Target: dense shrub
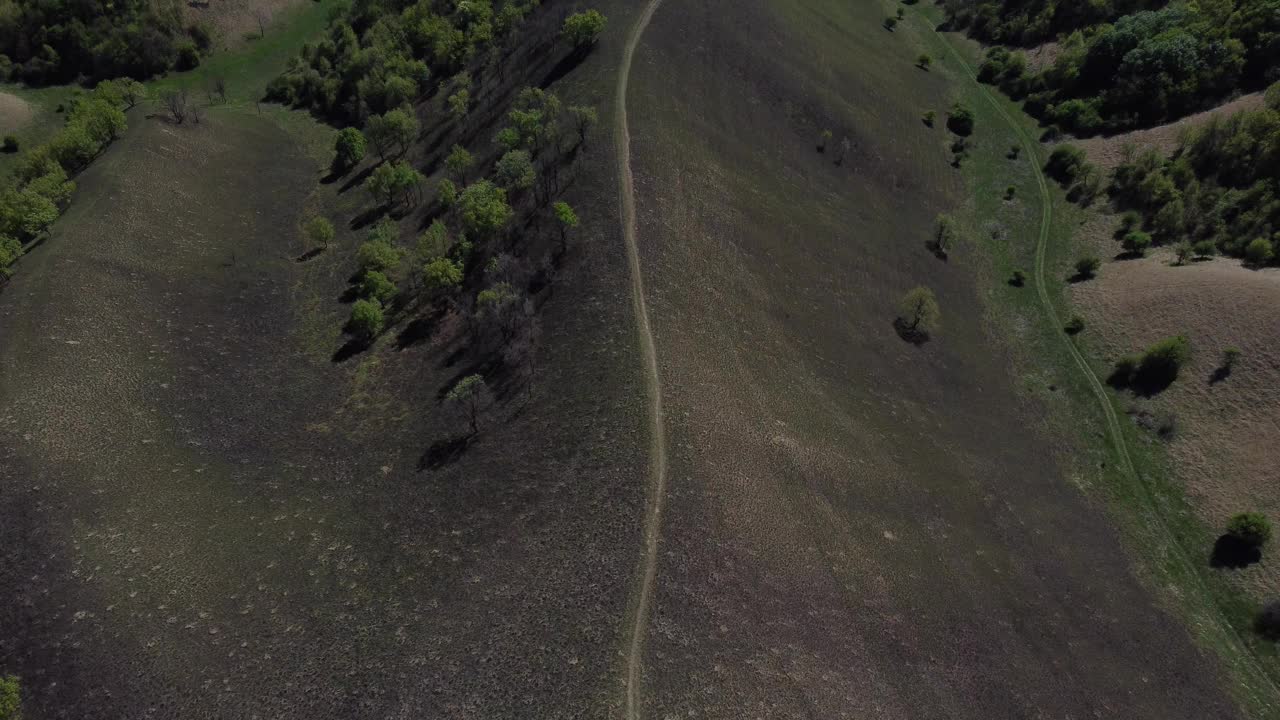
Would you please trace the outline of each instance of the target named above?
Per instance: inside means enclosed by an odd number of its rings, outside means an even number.
[[[1086,256],[1077,260],[1074,266],[1077,276],[1082,279],[1088,279],[1094,277],[1102,262],[1096,257],[1090,256]]]
[[[1227,534],[1237,540],[1251,547],[1263,547],[1272,537],[1272,527],[1269,521],[1263,514],[1254,512],[1245,512],[1232,516],[1227,525]]]
[[[972,111],[961,103],[955,103],[948,112],[947,126],[950,130],[958,135],[965,136],[972,134],[974,127],[974,116]]]
[[[1085,170],[1087,163],[1086,155],[1082,149],[1069,144],[1060,144],[1053,150],[1045,166],[1045,173],[1065,186],[1075,182]]]
[[[360,299],[353,304],[348,324],[348,329],[351,334],[364,341],[370,341],[382,331],[385,321],[382,305],[376,300]]]

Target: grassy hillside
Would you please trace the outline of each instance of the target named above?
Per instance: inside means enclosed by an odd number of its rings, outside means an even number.
[[[5,549],[0,575],[0,673],[21,676],[27,717],[250,717],[452,716],[472,712],[495,718],[604,716],[620,703],[616,679],[643,495],[639,399],[614,209],[613,175],[605,140],[585,150],[564,197],[578,207],[583,226],[539,300],[543,342],[535,382],[497,387],[499,403],[479,434],[461,445],[442,396],[472,365],[463,338],[428,314],[409,330],[409,317],[358,357],[334,363],[355,249],[368,199],[357,182],[320,182],[328,173],[310,152],[316,130],[302,114],[258,113],[250,103],[213,106],[199,126],[130,114],[131,130],[78,177],[78,197],[0,296],[0,525]],[[593,57],[560,81],[565,97],[607,98],[618,44],[606,33]],[[316,212],[332,215],[340,231],[331,251],[302,263],[301,219]],[[265,67],[245,60],[240,89],[270,75]],[[558,59],[526,63],[529,77],[546,78]],[[413,162],[434,173],[433,148],[422,147]],[[498,116],[467,129],[486,138]],[[428,125],[441,139],[463,129]]]
[[[948,166],[951,135],[920,122],[925,110],[946,111],[962,79],[921,24],[901,23],[890,33],[881,22],[893,9],[809,0],[781,5],[760,2],[663,5],[637,58],[630,111],[644,255],[670,436],[671,461],[655,617],[645,662],[648,716],[685,714],[854,717],[1098,715],[1201,718],[1233,715],[1215,660],[1196,649],[1186,631],[1140,578],[1101,508],[1075,486],[1101,480],[1073,461],[1078,436],[1045,419],[1066,379],[1052,376],[1019,394],[1011,381],[1012,357],[989,313],[991,295],[1006,292],[1005,258],[978,235],[995,231],[1011,255],[1033,251],[1038,206],[1000,200],[1005,184],[1034,199],[1037,187],[1027,159],[1005,160],[1012,135],[988,134],[996,114],[981,109],[968,168],[1002,162],[1000,192],[966,199],[961,173]],[[900,295],[922,283],[936,290],[943,328],[919,348],[900,339],[892,325]],[[979,218],[944,262],[928,249],[937,211]],[[851,141],[846,158],[814,150],[823,129]],[[924,49],[944,66],[928,73],[912,65]]]

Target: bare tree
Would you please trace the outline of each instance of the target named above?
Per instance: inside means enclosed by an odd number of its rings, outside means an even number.
[[[270,20],[270,16],[269,12],[261,8],[256,8],[253,12],[254,18],[256,19],[260,32],[260,38],[265,37],[265,24]]]
[[[222,103],[225,103],[227,99],[226,97],[227,87],[225,78],[221,76],[217,76],[212,80],[211,89],[211,93],[217,95]]]
[[[161,101],[175,122],[181,125],[185,120],[191,107],[189,101],[188,92],[186,88],[164,90],[161,94]]]

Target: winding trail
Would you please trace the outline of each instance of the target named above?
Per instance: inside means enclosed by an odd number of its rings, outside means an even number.
[[[1258,662],[1253,652],[1244,643],[1239,634],[1224,617],[1211,589],[1196,567],[1187,550],[1176,538],[1166,522],[1148,484],[1137,472],[1114,405],[1103,384],[1078,347],[1066,333],[1058,332],[1058,336],[1089,385],[1106,421],[1109,439],[1120,461],[1121,470],[1141,491],[1149,513],[1163,536],[1161,554],[1168,555],[1171,549],[1176,562],[1182,566],[1186,574],[1195,579],[1195,588],[1201,596],[1201,602],[1212,618],[1214,629],[1236,651],[1238,663],[1243,663],[1247,672],[1265,684],[1272,699],[1280,692],[1274,680]],[[968,80],[980,90],[986,100],[1015,133],[1026,157],[1030,160],[1041,200],[1042,216],[1035,254],[1033,278],[1042,312],[1052,327],[1062,328],[1061,317],[1050,296],[1045,281],[1046,256],[1053,215],[1053,201],[1048,184],[1039,162],[1039,143],[1029,135],[1024,125],[1011,116],[986,85],[979,81],[973,68],[927,18],[922,17],[931,31],[958,63]]]
[[[628,35],[618,73],[616,93],[614,138],[617,155],[620,212],[630,278],[632,301],[644,369],[645,386],[650,408],[650,487],[644,526],[644,553],[642,573],[634,604],[634,615],[627,651],[625,717],[629,720],[639,720],[641,672],[645,629],[652,599],[658,559],[658,548],[667,474],[667,463],[662,395],[654,340],[645,300],[644,284],[637,241],[637,227],[633,174],[630,162],[630,140],[627,117],[626,100],[632,58],[641,37],[662,0],[649,0]]]

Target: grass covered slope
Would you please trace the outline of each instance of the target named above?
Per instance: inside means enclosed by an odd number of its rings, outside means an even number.
[[[960,176],[947,165],[949,136],[920,122],[921,112],[949,105],[945,77],[913,68],[919,46],[881,26],[882,9],[815,0],[779,5],[751,2],[665,3],[653,20],[633,66],[629,111],[643,259],[666,412],[670,461],[655,605],[644,664],[644,715],[883,717],[1107,716],[1189,718],[1232,716],[1215,667],[1141,586],[1104,515],[1074,487],[1052,455],[1061,442],[1036,419],[1045,409],[1013,392],[1008,359],[983,321],[985,288],[974,284],[987,265],[973,242],[960,242],[945,262],[928,250],[935,214],[960,203]],[[892,325],[900,296],[918,284],[933,287],[942,309],[942,329],[921,347],[900,340]],[[834,134],[824,154],[814,151],[824,128]]]
[[[429,450],[454,421],[440,410],[440,398],[464,369],[450,364],[451,348],[425,342],[339,365],[308,349],[313,295],[337,324],[357,233],[342,231],[333,252],[300,264],[298,223],[305,207],[336,203],[337,184],[316,189],[323,172],[285,131],[254,114],[214,109],[199,126],[131,116],[132,130],[80,176],[76,202],[0,296],[0,590],[0,668],[21,678],[27,717],[385,717],[447,717],[470,711],[492,718],[604,716],[617,702],[617,660],[643,489],[628,469],[641,458],[628,409],[636,390],[628,371],[626,305],[608,297],[622,264],[607,242],[574,250],[572,272],[586,276],[561,286],[543,314],[547,346],[536,387],[502,406],[502,413],[453,463],[432,464]]]

